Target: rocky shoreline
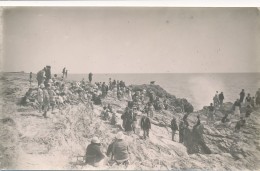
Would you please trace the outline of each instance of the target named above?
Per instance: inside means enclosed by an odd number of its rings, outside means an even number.
[[[216,113],[216,122],[211,125],[205,124],[206,116],[205,108],[199,111],[193,112],[193,107],[187,100],[178,98],[168,93],[158,85],[130,85],[134,91],[141,89],[152,90],[160,97],[167,98],[171,107],[167,110],[156,112],[152,121],[151,140],[142,140],[139,135],[132,134],[126,137],[130,144],[131,158],[131,164],[128,169],[199,169],[222,170],[258,170],[260,166],[253,163],[258,163],[260,154],[259,138],[260,136],[259,129],[260,117],[258,108],[247,121],[246,126],[238,133],[234,133],[234,125],[238,118],[231,116],[229,124],[222,124],[219,120],[225,113],[229,113],[231,109],[232,103],[225,103],[223,108]],[[29,87],[28,85],[27,74],[19,73],[8,73],[1,76],[1,84],[3,88],[1,91],[1,106],[2,110],[0,135],[2,142],[0,143],[1,159],[1,168],[7,169],[96,169],[89,166],[78,164],[74,157],[83,155],[87,144],[90,142],[90,138],[97,134],[101,139],[105,150],[120,128],[113,126],[99,118],[102,107],[95,105],[93,112],[85,105],[81,103],[77,105],[70,105],[52,115],[46,120],[33,108],[16,105],[17,100],[25,94]],[[191,111],[188,121],[191,126],[195,125],[197,115],[200,115],[203,125],[201,136],[191,134],[187,136],[184,145],[177,142],[172,142],[171,138],[169,125],[172,117],[176,117],[178,122],[183,116],[182,107]],[[119,123],[121,113],[127,105],[127,100],[119,100],[111,94],[107,94],[109,95],[102,101],[106,104],[111,104],[117,113]],[[116,166],[107,166],[99,169],[123,169]],[[189,130],[192,132],[192,126]]]

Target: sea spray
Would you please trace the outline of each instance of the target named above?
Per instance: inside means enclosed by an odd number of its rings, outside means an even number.
[[[200,109],[204,107],[202,106],[208,106],[211,101],[213,104],[213,98],[217,90],[219,93],[223,91],[225,92],[225,87],[222,81],[212,79],[210,80],[205,78],[205,77],[200,76],[196,76],[194,77],[189,79],[188,84],[193,85],[188,87],[193,100],[195,108],[195,110],[199,110]]]

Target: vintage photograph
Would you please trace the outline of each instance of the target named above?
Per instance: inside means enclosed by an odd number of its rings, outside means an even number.
[[[182,170],[196,169],[201,170],[260,170],[260,164],[260,8],[252,7],[92,7],[20,7],[1,7],[1,48],[0,103],[1,110],[0,121],[0,169],[35,170]]]

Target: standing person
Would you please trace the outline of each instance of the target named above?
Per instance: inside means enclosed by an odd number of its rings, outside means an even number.
[[[172,141],[174,141],[174,137],[177,130],[178,130],[177,121],[176,123],[176,119],[174,116],[171,122],[172,138]]]
[[[148,116],[148,112],[146,117],[146,115],[144,115],[142,116],[141,121],[141,128],[143,131],[143,138],[146,139],[146,136],[149,137],[149,131],[151,128],[150,118]]]
[[[255,100],[256,106],[260,106],[260,88],[259,88],[255,95]]]
[[[236,116],[240,116],[240,112],[241,106],[240,99],[237,99],[234,104],[233,107],[234,105],[233,109],[234,107],[234,115]]]
[[[38,87],[37,96],[37,97],[39,105],[39,113],[43,112],[42,111],[43,105],[43,92],[44,84],[42,84]]]
[[[247,97],[245,99],[245,106],[247,106],[251,104],[251,99],[252,99],[250,95],[250,93],[248,93]]]
[[[245,93],[243,88],[242,91],[240,93],[240,103],[243,103],[245,97]]]
[[[90,71],[89,75],[88,79],[89,77],[89,81],[91,84],[93,75]]]
[[[65,75],[66,79],[67,78],[68,72],[68,70],[66,70]]]
[[[179,143],[183,143],[184,132],[185,126],[183,120],[181,120],[179,124]]]
[[[45,72],[45,68],[44,68],[37,73],[37,77],[36,78],[38,82],[38,86],[40,86],[43,82],[44,84],[45,77],[46,79]]]
[[[64,78],[65,77],[66,67],[64,67],[62,71],[63,76],[61,77]]]
[[[219,98],[218,91],[216,91],[216,93],[214,97],[213,96],[214,107],[218,107],[219,105]]]
[[[54,109],[56,102],[55,103],[55,98],[56,94],[53,87],[49,86],[48,89],[49,96],[50,100],[50,105],[52,109],[52,114],[54,114]]]
[[[220,105],[221,107],[223,105],[224,95],[222,91],[219,95],[219,99]]]
[[[215,108],[211,102],[210,105],[208,108],[208,119],[207,121],[208,123],[215,120],[214,119]]]
[[[44,115],[43,113],[44,118],[47,118],[47,112],[49,108],[50,101],[49,94],[47,89],[49,88],[50,84],[47,84],[45,88],[43,88],[43,105]]]
[[[113,144],[112,149],[112,153],[116,162],[118,165],[123,164],[127,167],[129,163],[129,148],[127,143],[124,138],[124,134],[122,132],[118,132],[116,136],[116,140]]]
[[[29,77],[30,86],[31,88],[32,78],[32,73],[31,71]]]
[[[94,166],[97,167],[102,165],[104,161],[105,156],[101,151],[101,144],[99,139],[97,138],[99,137],[93,137],[92,141],[91,139],[91,144],[88,145],[86,151],[86,156],[85,154],[86,159],[86,163]]]

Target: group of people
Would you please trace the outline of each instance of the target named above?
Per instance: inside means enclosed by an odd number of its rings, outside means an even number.
[[[109,120],[112,125],[116,125],[118,122],[116,113],[110,104],[106,105],[102,104],[102,99],[106,98],[109,92],[110,92],[116,96],[118,100],[127,99],[128,101],[127,106],[121,115],[122,123],[121,128],[129,135],[131,132],[139,134],[141,128],[143,132],[143,140],[148,137],[155,111],[168,110],[169,106],[170,106],[166,98],[159,98],[153,90],[147,89],[133,91],[131,87],[126,86],[125,82],[123,81],[109,79],[108,84],[99,82],[92,84],[93,74],[89,73],[88,78],[88,82],[83,81],[70,83],[64,81],[64,78],[67,77],[67,72],[66,68],[63,68],[61,79],[55,74],[53,78],[51,75],[51,66],[47,66],[38,72],[36,78],[38,82],[37,95],[37,99],[39,112],[43,112],[43,115],[46,119],[49,109],[53,113],[56,105],[58,109],[67,103],[87,102],[93,110],[93,105],[104,105],[100,117],[104,120]],[[109,146],[106,154],[103,154],[100,149],[101,147],[101,141],[96,137],[92,139],[91,144],[87,147],[86,154],[86,162],[94,165],[98,165],[104,161],[106,155],[109,156],[115,160],[117,164],[128,164],[129,156],[129,149],[127,144],[124,139],[124,135],[121,130]],[[240,113],[241,105],[245,99],[246,113],[245,117],[249,117],[253,107],[260,106],[260,88],[255,95],[255,99],[248,94],[245,98],[245,93],[243,89],[240,94],[240,98],[234,104],[234,113]],[[177,124],[177,120],[174,116],[171,121],[170,127],[172,131],[172,141],[175,141],[175,135],[178,130],[179,132],[179,143],[185,143],[184,138],[189,126],[188,117],[191,112],[185,111],[183,108],[183,113],[185,113],[182,119]],[[213,98],[213,101],[208,108],[208,123],[214,121],[214,115],[217,109],[222,107],[224,99],[224,93],[222,92],[218,95],[218,90]],[[237,130],[246,123],[242,116],[235,128]],[[201,124],[199,115],[198,114],[196,123],[193,127],[192,131],[195,131]],[[221,121],[226,123],[228,115],[225,114]],[[30,73],[30,85],[32,81],[32,73]],[[29,96],[32,89],[25,93]]]

